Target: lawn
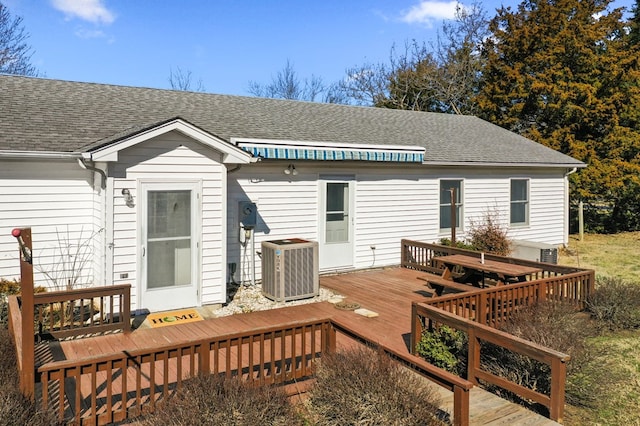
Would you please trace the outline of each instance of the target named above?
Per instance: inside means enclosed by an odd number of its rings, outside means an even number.
[[[607,388],[607,396],[592,402],[592,407],[584,408],[568,407],[565,424],[570,425],[640,425],[640,360],[640,330],[606,333],[589,341],[595,353],[602,357],[602,376],[600,385]],[[577,236],[570,237],[569,248],[560,252],[559,263],[563,264],[595,269],[597,276],[616,277],[640,285],[640,231],[613,235],[585,235],[582,242]]]
[[[568,248],[560,251],[559,264],[595,269],[597,275],[617,277],[640,284],[640,232],[629,232],[611,235],[585,234],[582,242],[576,234],[570,237]]]

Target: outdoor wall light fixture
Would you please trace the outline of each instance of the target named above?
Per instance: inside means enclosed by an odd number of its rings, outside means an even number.
[[[284,174],[288,175],[292,175],[294,176],[298,175],[298,172],[293,164],[289,164],[287,168],[285,169],[284,170]]]
[[[125,202],[125,204],[129,207],[133,207],[135,206],[134,201],[134,199],[129,190],[130,189],[124,188],[121,192],[124,198]]]

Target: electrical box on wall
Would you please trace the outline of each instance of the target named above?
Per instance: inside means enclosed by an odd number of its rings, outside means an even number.
[[[241,201],[239,204],[239,222],[241,227],[245,229],[253,229],[257,224],[257,207],[255,203],[246,201]]]

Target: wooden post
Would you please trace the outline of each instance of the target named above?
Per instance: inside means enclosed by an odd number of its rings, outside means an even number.
[[[454,403],[453,424],[456,426],[469,426],[470,406],[470,394],[469,390],[462,388],[458,386],[455,386],[453,391],[454,397]]]
[[[456,190],[453,186],[450,190],[451,214],[451,247],[456,247],[456,229],[457,225],[456,208]]]
[[[198,354],[198,365],[199,371],[197,372],[201,375],[208,375],[211,373],[210,350],[210,344],[206,341],[202,341],[199,345],[198,350],[197,348]]]
[[[565,400],[566,363],[566,362],[557,358],[553,358],[551,362],[551,385],[550,396],[549,417],[553,420],[559,423],[563,423],[563,419]]]
[[[480,343],[475,334],[475,331],[473,327],[469,327],[468,331],[468,335],[467,374],[467,380],[474,384],[477,387],[479,383],[477,377],[476,372],[480,367]]]
[[[326,347],[324,348],[324,352],[329,353],[336,353],[337,343],[336,345],[337,334],[336,330],[333,324],[329,322],[326,327],[327,335],[325,343]]]
[[[410,352],[412,355],[416,355],[416,347],[421,338],[422,331],[422,327],[420,319],[418,318],[417,307],[417,302],[413,300],[411,311],[411,321],[412,325],[411,330],[411,343]]]
[[[584,240],[584,218],[583,201],[580,201],[579,204],[578,219],[579,217],[579,238],[581,242]]]
[[[22,393],[30,399],[34,399],[35,383],[35,368],[34,303],[34,286],[32,256],[32,236],[30,227],[22,229],[14,229],[12,235],[18,239],[19,243],[19,248],[21,279],[21,302],[22,322],[21,326],[22,346],[22,370],[20,376],[20,388]]]

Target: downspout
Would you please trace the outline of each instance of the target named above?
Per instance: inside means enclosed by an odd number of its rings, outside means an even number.
[[[86,163],[85,162],[83,158],[78,158],[77,161],[81,168],[100,174],[101,178],[101,187],[104,191],[106,189],[106,185],[107,177],[106,173],[101,169],[90,165]]]
[[[101,210],[101,224],[103,231],[102,233],[103,237],[101,246],[102,258],[100,276],[101,274],[100,281],[105,283],[106,286],[113,279],[112,268],[112,261],[110,261],[112,248],[107,241],[112,238],[110,235],[110,230],[107,205],[108,200],[107,181],[107,175],[105,171],[99,168],[86,163],[84,158],[78,158],[77,160],[80,167],[86,170],[99,174],[101,178],[100,186],[102,190]]]
[[[570,205],[569,198],[569,184],[568,177],[577,171],[577,167],[575,167],[564,174],[565,198],[565,204],[564,208],[565,214],[564,226],[563,235],[563,243],[564,247],[568,247],[569,225],[569,216],[570,210],[569,203]]]

